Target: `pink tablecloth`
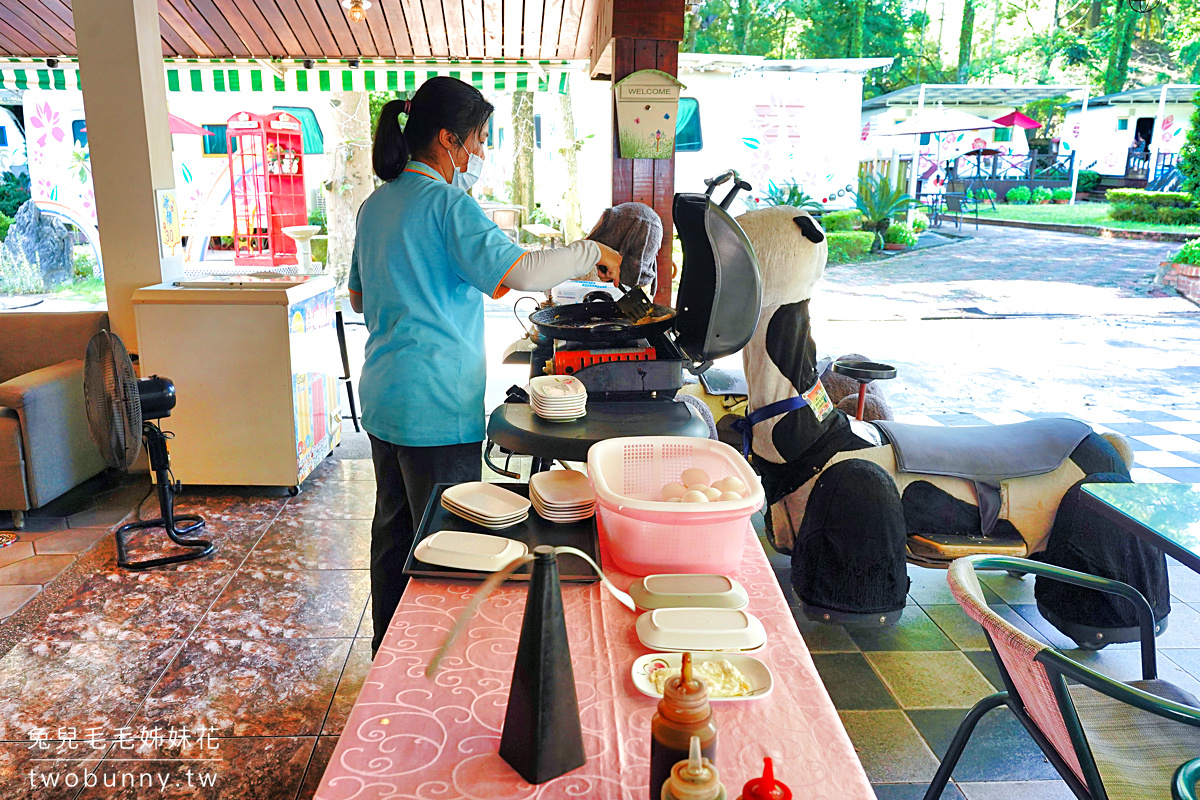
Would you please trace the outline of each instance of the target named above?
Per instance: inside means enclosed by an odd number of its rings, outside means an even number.
[[[629,673],[634,659],[649,652],[638,642],[634,629],[635,615],[615,601],[599,584],[562,584],[587,759],[583,767],[538,787],[525,783],[497,754],[527,585],[510,583],[493,593],[431,681],[422,676],[426,665],[478,584],[413,579],[409,585],[316,793],[317,800],[347,800],[351,798],[417,798],[421,800],[523,798],[645,799],[648,793],[649,725],[657,701],[636,691]],[[760,773],[763,755],[774,756],[777,774],[799,798],[839,800],[874,797],[862,767],[822,683],[760,545],[751,530],[738,578],[750,594],[749,611],[763,621],[770,643],[754,655],[768,664],[775,677],[775,692],[760,700],[713,703],[719,731],[717,764],[731,799],[737,797],[744,782]],[[609,570],[612,582],[625,589],[635,578]]]

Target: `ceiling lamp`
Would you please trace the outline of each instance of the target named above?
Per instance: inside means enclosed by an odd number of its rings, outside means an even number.
[[[350,20],[354,22],[362,22],[366,16],[366,10],[372,6],[370,0],[342,0],[341,4],[343,8],[347,9]]]

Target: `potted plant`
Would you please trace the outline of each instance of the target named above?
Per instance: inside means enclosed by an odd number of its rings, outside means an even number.
[[[1034,204],[1048,204],[1052,198],[1052,192],[1046,186],[1037,186],[1032,191],[1030,200]]]
[[[888,228],[892,219],[916,204],[915,200],[898,187],[893,186],[886,178],[868,173],[860,179],[859,189],[855,196],[856,206],[863,216],[863,230],[873,232],[876,237],[875,250],[884,244],[883,234]]]
[[[1031,192],[1029,188],[1025,186],[1018,186],[1010,189],[1006,192],[1005,199],[1009,204],[1020,205],[1024,205],[1029,203],[1031,196]]]
[[[913,229],[905,223],[893,223],[888,226],[883,235],[885,250],[903,250],[916,244],[917,236]]]
[[[1056,204],[1067,204],[1071,199],[1071,191],[1069,187],[1056,187],[1051,194],[1052,201]]]

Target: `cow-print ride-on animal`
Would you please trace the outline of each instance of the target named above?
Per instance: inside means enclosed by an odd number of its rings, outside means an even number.
[[[775,549],[792,556],[792,583],[808,617],[820,621],[884,625],[900,619],[908,586],[906,562],[942,567],[960,555],[983,552],[1026,556],[1124,581],[1138,587],[1149,598],[1161,630],[1169,609],[1164,556],[1079,507],[1077,496],[1084,482],[1128,482],[1132,452],[1119,435],[1102,435],[1074,419],[1039,419],[1014,425],[947,427],[860,422],[831,406],[818,379],[822,368],[812,334],[809,304],[826,264],[827,246],[822,228],[807,211],[779,206],[751,211],[737,218],[755,250],[763,278],[763,298],[757,331],[742,353],[749,394],[746,431],[752,462],[762,476],[767,495],[766,530]],[[1120,600],[1080,599],[1080,589],[1038,581],[1036,593],[1042,614],[1084,647],[1137,639],[1136,617]]]

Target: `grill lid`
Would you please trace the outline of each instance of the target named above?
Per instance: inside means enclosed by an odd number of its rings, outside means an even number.
[[[697,364],[690,370],[697,375],[706,370],[713,360],[736,353],[751,339],[757,324],[762,300],[762,278],[754,251],[744,232],[732,216],[705,194],[681,193],[675,195],[673,207],[674,222],[678,231],[684,258],[677,300],[676,341],[687,357]]]

